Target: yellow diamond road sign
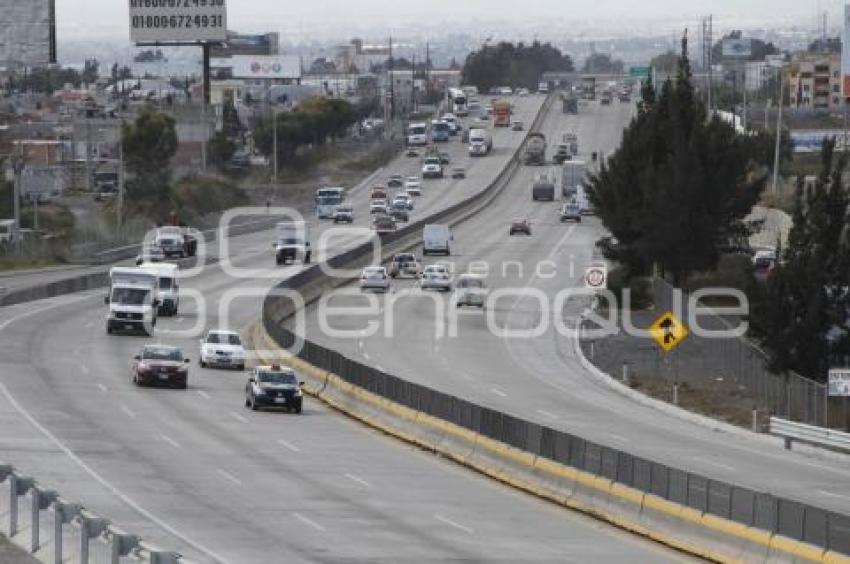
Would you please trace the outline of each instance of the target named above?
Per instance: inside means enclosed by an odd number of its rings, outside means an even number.
[[[650,326],[649,330],[652,337],[661,348],[666,352],[668,352],[680,344],[688,335],[688,329],[673,313],[668,311],[662,315]]]

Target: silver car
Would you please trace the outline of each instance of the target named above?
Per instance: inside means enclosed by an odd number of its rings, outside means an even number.
[[[457,307],[466,306],[478,307],[484,310],[487,294],[487,290],[483,278],[470,274],[462,274],[458,280],[455,289],[455,302]]]
[[[443,265],[429,265],[424,270],[420,282],[420,288],[423,290],[436,290],[444,292],[451,291],[452,285],[450,275],[448,268]]]
[[[390,290],[391,281],[386,269],[381,266],[371,266],[363,269],[361,276],[360,285],[361,290],[371,290],[385,292]]]

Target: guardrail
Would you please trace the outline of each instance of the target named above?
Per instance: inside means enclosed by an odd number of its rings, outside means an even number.
[[[785,438],[785,448],[790,450],[792,446],[792,441],[796,441],[825,448],[850,453],[850,433],[833,430],[826,428],[792,421],[777,417],[770,417],[769,433]]]
[[[763,492],[727,483],[658,463],[563,432],[478,405],[458,397],[407,381],[351,359],[342,354],[297,336],[283,325],[295,306],[273,291],[265,299],[263,310],[263,326],[267,334],[284,350],[299,346],[296,356],[310,365],[339,377],[346,383],[416,411],[453,424],[535,456],[550,460],[662,499],[707,517],[719,517],[737,525],[765,531],[768,539],[775,535],[802,542],[831,552],[850,555],[850,516],[841,514]],[[494,182],[480,193],[454,206],[381,239],[386,243],[400,242],[416,233],[426,223],[431,223],[462,214],[466,217],[482,206],[482,195],[498,193],[517,168],[516,155]],[[322,287],[334,284],[323,276],[319,265],[314,265],[277,286],[280,290],[300,290],[306,303],[319,298]],[[339,268],[370,255],[371,246],[363,245],[328,260],[331,266]],[[535,126],[551,105],[551,96],[535,121]]]
[[[8,514],[5,530],[0,523],[0,529],[8,538],[40,560],[60,564],[67,562],[86,564],[92,562],[118,564],[126,559],[149,564],[188,564],[179,553],[159,549],[145,542],[137,535],[127,533],[111,525],[109,521],[86,510],[82,504],[67,501],[59,496],[57,492],[40,485],[32,478],[18,474],[10,464],[0,464],[0,484],[7,484],[2,489],[6,496],[0,495],[0,514]]]

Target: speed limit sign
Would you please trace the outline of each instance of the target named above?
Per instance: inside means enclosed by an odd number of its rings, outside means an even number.
[[[607,267],[604,265],[593,265],[585,269],[585,273],[584,280],[586,288],[599,289],[603,289],[607,287]]]

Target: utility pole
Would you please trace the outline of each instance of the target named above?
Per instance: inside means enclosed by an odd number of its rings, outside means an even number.
[[[430,47],[429,42],[426,42],[425,70],[425,80],[426,98],[430,104]]]
[[[273,124],[273,176],[276,183],[278,176],[278,168],[279,164],[278,157],[278,143],[277,120],[277,112],[272,110]]]
[[[119,140],[118,155],[119,159],[118,176],[118,194],[116,210],[116,221],[118,236],[120,238],[123,225],[123,210],[125,195],[125,175],[126,177],[124,160],[123,137],[123,121],[119,136]]]
[[[14,180],[13,199],[14,227],[14,236],[18,246],[19,254],[21,250],[20,242],[21,214],[20,204],[21,194],[21,176],[25,166],[23,155],[23,145],[20,145],[21,150],[21,154],[14,162]]]
[[[413,114],[416,110],[416,57],[415,52],[412,56],[412,66],[411,89],[411,111]]]
[[[772,184],[772,191],[775,195],[778,190],[778,182],[779,164],[780,152],[781,126],[783,106],[784,91],[781,73],[781,69],[778,69],[779,78],[778,82],[779,84],[778,111],[775,137],[774,166]]]
[[[390,116],[391,120],[394,120],[395,112],[394,83],[394,66],[392,44],[392,38],[390,34],[389,41],[389,67],[388,72],[390,84]]]

